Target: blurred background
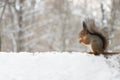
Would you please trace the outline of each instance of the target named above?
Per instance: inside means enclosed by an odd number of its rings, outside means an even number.
[[[109,41],[109,46],[108,50],[115,51],[120,51],[120,4],[120,0],[0,0],[0,51],[5,52],[25,52],[23,51],[30,52],[53,51],[61,51],[59,52],[66,51],[70,52],[75,51],[87,51],[86,47],[78,43],[78,35],[80,31],[82,28],[82,24],[81,24],[84,19],[90,17],[96,20],[96,25],[103,29],[108,33],[110,34],[108,35]]]

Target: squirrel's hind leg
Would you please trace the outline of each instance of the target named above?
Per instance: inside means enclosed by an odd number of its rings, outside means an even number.
[[[99,53],[93,52],[87,52],[90,54],[99,55]]]

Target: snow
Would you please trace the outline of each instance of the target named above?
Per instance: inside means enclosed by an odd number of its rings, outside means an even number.
[[[62,52],[49,52],[31,53],[24,52],[20,53],[7,53],[1,52],[0,55],[0,80],[118,80],[120,79],[119,64],[118,62],[120,59],[118,61],[119,56],[114,56],[107,59],[102,56],[103,55],[99,56],[90,55],[85,53],[79,52],[72,52],[70,53],[66,52],[60,53]]]

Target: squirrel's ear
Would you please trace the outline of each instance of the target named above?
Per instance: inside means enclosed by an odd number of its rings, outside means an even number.
[[[83,20],[83,29],[85,29],[86,31],[87,27],[87,26],[85,22]]]

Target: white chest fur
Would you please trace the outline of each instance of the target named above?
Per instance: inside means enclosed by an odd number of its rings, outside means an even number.
[[[88,47],[91,52],[93,52],[93,50],[91,44],[87,44],[87,45],[83,43],[82,44]]]
[[[90,44],[88,45],[84,45],[88,47],[91,52],[93,52],[92,46]]]
[[[89,43],[89,45],[86,45],[92,53],[93,51],[92,47]]]

